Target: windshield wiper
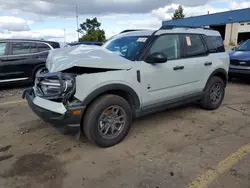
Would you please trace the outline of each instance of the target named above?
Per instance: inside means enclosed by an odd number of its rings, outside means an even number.
[[[248,50],[242,50],[238,49],[235,51],[250,51]]]

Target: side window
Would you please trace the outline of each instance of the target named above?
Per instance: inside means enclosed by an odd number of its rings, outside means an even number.
[[[39,52],[48,51],[52,49],[46,44],[42,43],[37,43],[38,51]]]
[[[3,55],[5,55],[6,50],[7,46],[7,43],[3,42],[0,42],[0,56]]]
[[[180,45],[179,36],[177,35],[163,35],[156,39],[156,40],[153,44],[150,50],[150,54],[157,52],[161,52],[165,54],[168,58],[168,60],[171,60],[180,58]]]
[[[28,42],[13,42],[12,45],[12,54],[15,55],[28,54],[32,53],[36,53],[37,51],[36,47],[36,43]]]
[[[204,38],[206,42],[208,49],[210,53],[216,53],[225,52],[225,50],[222,37],[220,36],[204,36]]]
[[[204,45],[200,36],[198,35],[192,35],[184,34],[186,35],[182,35],[184,44],[184,57],[189,57],[205,55],[206,53],[206,49]]]

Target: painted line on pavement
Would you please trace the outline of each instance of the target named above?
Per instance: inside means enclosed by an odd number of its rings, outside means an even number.
[[[235,165],[245,156],[249,153],[250,153],[250,144],[248,144],[238,149],[238,151],[230,155],[216,166],[212,169],[207,171],[202,175],[188,185],[187,188],[207,188],[210,184],[211,183],[218,178],[218,176],[222,174],[230,169]]]
[[[2,106],[6,105],[13,104],[25,103],[27,101],[25,100],[19,100],[17,101],[12,101],[8,102],[0,103],[0,106]]]

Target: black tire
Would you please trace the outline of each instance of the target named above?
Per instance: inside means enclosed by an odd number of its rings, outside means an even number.
[[[88,139],[97,145],[101,147],[109,147],[117,144],[123,140],[126,137],[131,126],[132,120],[132,111],[130,106],[128,102],[123,98],[119,96],[115,95],[108,94],[100,97],[95,100],[88,108],[84,116],[82,125],[85,134]],[[99,119],[106,109],[115,105],[118,106],[123,109],[123,112],[125,112],[125,116],[124,121],[125,122],[121,131],[116,137],[112,138],[106,138],[102,135],[101,134],[99,128]]]
[[[204,95],[202,100],[201,101],[201,106],[203,109],[210,110],[214,110],[218,108],[221,104],[224,98],[225,92],[225,84],[221,78],[216,76],[213,76],[209,81],[204,91]],[[217,86],[218,84],[221,88],[221,97],[217,100],[219,101],[213,102],[211,98],[211,93],[213,89],[214,86]]]

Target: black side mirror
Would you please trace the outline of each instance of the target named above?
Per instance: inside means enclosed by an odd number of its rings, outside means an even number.
[[[166,63],[167,61],[167,57],[164,53],[158,52],[154,52],[156,53],[153,53],[147,57],[145,61],[148,63],[152,64],[157,63]]]

